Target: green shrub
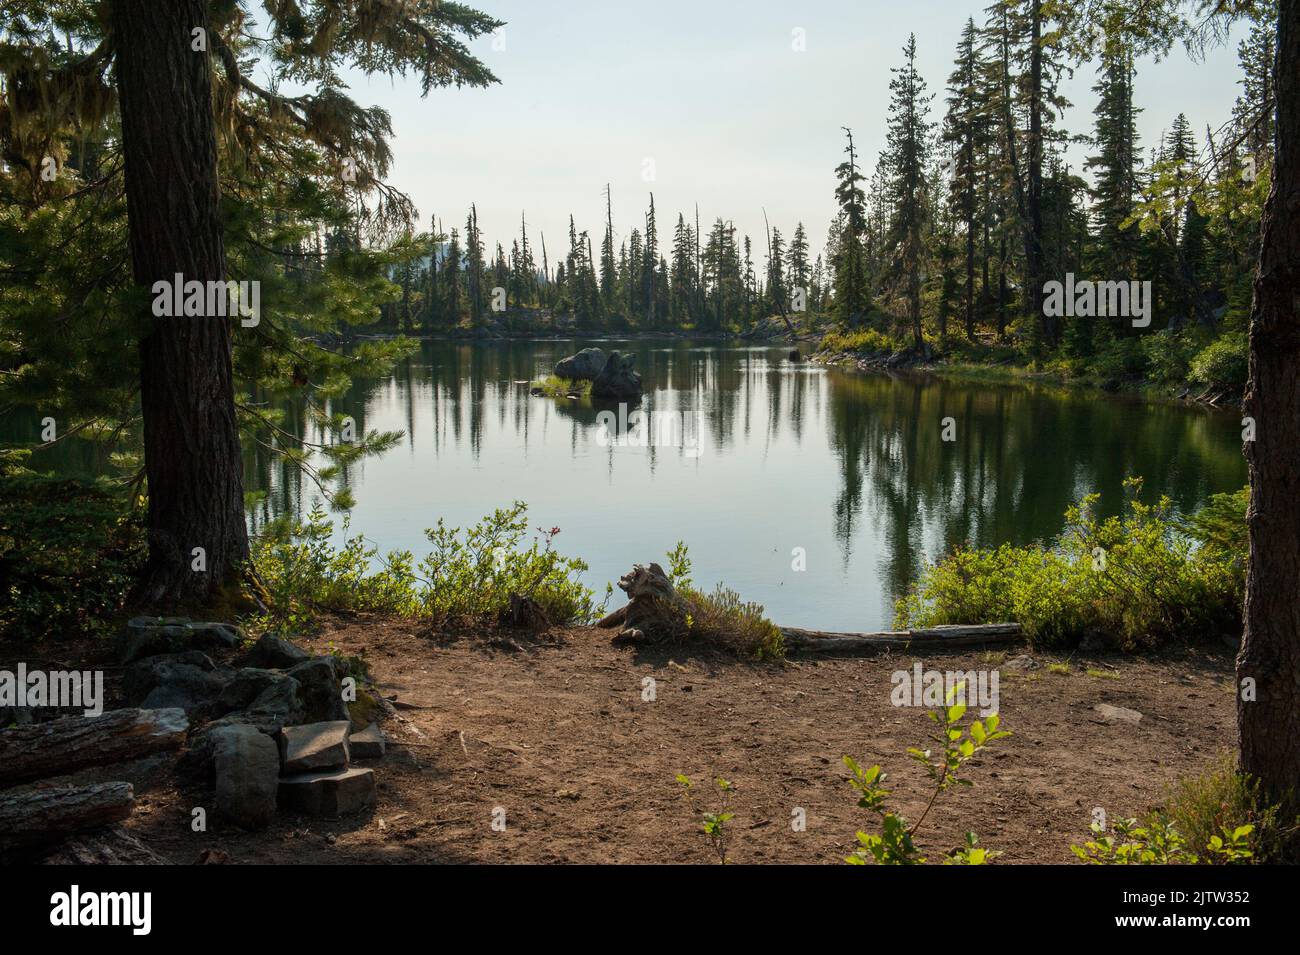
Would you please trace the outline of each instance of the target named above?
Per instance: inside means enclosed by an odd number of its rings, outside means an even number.
[[[121,496],[94,485],[75,481],[23,476],[0,479],[0,587],[0,635],[27,639],[49,635],[71,635],[106,632],[110,619],[123,608],[128,593],[146,556],[145,535],[140,512],[129,508]]]
[[[1205,774],[1181,780],[1170,789],[1167,799],[1167,814],[1170,821],[1186,838],[1188,849],[1199,862],[1212,863],[1224,861],[1213,840],[1227,832],[1235,833],[1245,826],[1251,827],[1247,845],[1255,860],[1262,862],[1279,861],[1287,835],[1281,823],[1279,807],[1266,802],[1259,781],[1237,771],[1235,755],[1226,752],[1217,765]]]
[[[684,600],[686,607],[685,629],[687,638],[698,639],[739,654],[764,659],[779,659],[785,656],[784,638],[779,628],[766,618],[763,605],[752,602],[743,602],[735,591],[718,584],[712,594],[696,590],[690,578],[691,562],[685,542],[679,542],[667,556],[667,576],[677,594]]]
[[[392,551],[384,558],[361,536],[348,536],[349,522],[343,521],[344,544],[336,548],[331,542],[333,523],[318,502],[304,522],[279,522],[254,543],[253,564],[271,595],[271,608],[265,626],[280,629],[296,629],[310,624],[320,610],[384,612],[408,616],[427,615],[442,619],[477,619],[501,615],[508,607],[512,593],[533,598],[554,624],[585,622],[593,614],[592,593],[578,581],[588,566],[580,560],[560,556],[552,547],[558,527],[540,533],[527,548],[522,545],[527,532],[526,506],[518,502],[508,509],[499,509],[464,533],[441,522],[425,532],[434,550],[416,566],[410,551]]]
[[[968,707],[955,701],[966,685],[961,682],[948,690],[944,706],[927,713],[937,728],[930,749],[910,748],[907,755],[922,765],[935,787],[925,809],[915,823],[910,824],[900,815],[885,808],[890,791],[883,788],[888,776],[877,764],[865,770],[848,755],[842,759],[851,774],[850,784],[860,793],[858,805],[880,817],[879,833],[857,832],[858,846],[845,862],[862,866],[870,861],[888,865],[913,865],[927,862],[912,839],[928,816],[939,795],[954,785],[971,786],[970,781],[960,776],[961,767],[989,744],[1012,734],[1000,728],[1000,716],[995,712],[983,720],[972,718],[966,727],[961,726]],[[975,832],[966,832],[965,845],[954,850],[944,860],[944,864],[984,865],[1000,854],[980,848]]]
[[[857,330],[835,329],[825,335],[821,343],[822,349],[834,353],[891,354],[899,350],[902,346],[890,336],[875,329],[865,328]]]
[[[1108,341],[1100,347],[1087,365],[1095,378],[1103,384],[1112,384],[1143,377],[1148,369],[1148,355],[1139,338],[1117,338]]]
[[[563,379],[552,374],[546,378],[532,382],[530,388],[539,390],[542,394],[549,397],[562,398],[575,394],[585,397],[591,393],[592,381],[583,381]]]
[[[1071,849],[1078,858],[1091,864],[1106,865],[1188,865],[1206,861],[1222,864],[1243,864],[1251,862],[1254,854],[1250,848],[1253,826],[1248,824],[1233,828],[1225,827],[1202,844],[1191,844],[1166,813],[1156,810],[1140,823],[1135,817],[1116,822],[1114,834],[1109,833],[1101,824],[1094,823],[1091,829],[1095,837],[1080,846],[1072,845]]]
[[[1052,547],[1003,545],[995,550],[961,550],[927,568],[896,608],[897,625],[904,628],[1011,621],[1020,623],[1031,643],[1046,645],[1079,639],[1089,630],[1111,635],[1127,649],[1154,645],[1191,634],[1220,634],[1239,630],[1242,594],[1241,554],[1199,545],[1171,519],[1172,502],[1164,498],[1152,507],[1136,499],[1141,480],[1125,482],[1130,498],[1126,515],[1099,521],[1093,514],[1098,496],[1092,495],[1066,512],[1066,528]]]
[[[1200,351],[1191,361],[1189,377],[1192,382],[1211,389],[1241,391],[1247,383],[1249,346],[1247,333],[1239,331],[1227,333]]]
[[[1166,330],[1151,335],[1142,339],[1142,346],[1148,368],[1147,375],[1150,380],[1162,384],[1180,384],[1188,379],[1191,363],[1202,344],[1195,332],[1171,332]]]

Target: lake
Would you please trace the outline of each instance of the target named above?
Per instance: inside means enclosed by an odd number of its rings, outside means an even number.
[[[1247,482],[1238,415],[1192,406],[1026,384],[967,383],[923,375],[860,374],[789,361],[789,349],[726,343],[549,341],[491,343],[423,342],[419,353],[386,378],[359,382],[332,410],[354,416],[358,430],[404,430],[400,447],[349,468],[344,478],[358,499],[350,523],[381,549],[427,550],[423,532],[440,518],[461,527],[516,499],[528,503],[530,527],[561,528],[555,547],[591,564],[585,580],[598,594],[636,563],[660,561],[679,539],[689,544],[697,587],[721,581],[764,607],[778,624],[830,630],[888,629],[895,602],[924,564],[957,546],[1048,541],[1060,531],[1066,506],[1089,492],[1101,493],[1103,514],[1119,510],[1125,476],[1145,477],[1145,499],[1167,494],[1183,512]],[[580,400],[530,396],[527,381],[548,375],[556,360],[589,344],[633,352],[646,387],[641,418]],[[309,510],[314,486],[261,450],[247,451],[247,487],[269,492],[252,517],[255,527],[274,514]]]

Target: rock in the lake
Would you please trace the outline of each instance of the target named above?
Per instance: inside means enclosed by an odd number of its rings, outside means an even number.
[[[129,663],[150,656],[194,650],[219,650],[236,648],[244,637],[242,631],[233,625],[213,622],[191,622],[185,618],[151,617],[137,617],[130,620],[118,639],[117,646],[120,662]]]
[[[349,760],[349,740],[350,722],[345,720],[283,727],[278,736],[280,757],[285,774],[292,774],[347,767]]]
[[[568,380],[594,380],[606,365],[606,356],[602,349],[592,347],[583,349],[574,355],[563,358],[554,366],[554,373],[556,377]]]
[[[311,659],[312,655],[285,639],[267,633],[261,636],[251,650],[245,662],[247,666],[266,669],[286,669]]]
[[[301,774],[284,777],[279,782],[279,800],[281,808],[313,815],[328,816],[345,815],[363,810],[374,804],[375,782],[373,769],[351,768],[341,770]]]
[[[349,739],[350,756],[355,759],[380,759],[385,755],[386,747],[386,740],[378,724],[371,722],[365,729],[352,733]]]
[[[592,381],[591,394],[593,398],[623,401],[632,401],[641,397],[643,389],[640,375],[634,369],[635,355],[622,355],[614,350],[609,356],[602,370]]]
[[[279,783],[280,761],[278,749],[273,739],[251,726],[238,724],[220,727],[212,733],[216,793],[215,806],[220,815],[246,829],[261,829],[269,823],[276,809]]]
[[[288,669],[287,674],[301,685],[300,696],[304,717],[303,721],[314,722],[348,720],[348,711],[341,692],[339,679],[334,660],[329,657],[316,657]]]

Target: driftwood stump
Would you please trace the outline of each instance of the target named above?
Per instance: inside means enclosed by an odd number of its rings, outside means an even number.
[[[629,603],[597,623],[598,627],[609,629],[619,628],[619,633],[615,635],[614,642],[659,642],[683,637],[687,629],[687,610],[685,601],[674,589],[662,567],[655,562],[647,566],[638,564],[618,581],[618,586],[629,596]]]

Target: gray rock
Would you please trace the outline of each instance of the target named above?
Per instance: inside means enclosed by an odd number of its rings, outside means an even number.
[[[611,400],[628,401],[640,398],[643,390],[640,375],[634,369],[635,355],[622,356],[618,351],[612,351],[600,373],[592,381],[591,397]]]
[[[280,671],[247,667],[237,671],[223,689],[217,702],[222,714],[247,709],[265,692],[272,687],[293,679]],[[299,688],[293,687],[292,691],[296,695]]]
[[[606,356],[602,349],[592,347],[583,349],[574,355],[563,358],[554,366],[554,373],[557,377],[569,380],[594,380],[606,365]]]
[[[253,724],[266,733],[276,734],[282,726],[303,723],[306,719],[302,699],[302,687],[295,678],[285,678],[272,683],[256,697],[243,714],[241,721]]]
[[[136,705],[147,696],[149,692],[163,682],[166,676],[178,665],[183,665],[195,667],[208,673],[215,669],[215,663],[205,654],[195,649],[176,653],[164,654],[148,657],[137,661],[128,668],[123,679],[123,693],[129,703]]]
[[[131,620],[119,636],[116,649],[121,663],[130,663],[149,656],[193,650],[219,650],[236,648],[243,639],[243,632],[233,625],[222,623],[190,622],[185,618],[137,617]]]
[[[361,811],[373,805],[375,797],[375,783],[373,769],[350,768],[341,770],[301,774],[281,778],[279,785],[279,803],[281,808],[318,816],[337,816]]]
[[[1138,726],[1144,715],[1139,711],[1107,704],[1097,704],[1094,709],[1103,723],[1125,723]]]
[[[345,720],[282,727],[278,735],[279,752],[283,770],[287,774],[294,774],[347,767],[349,763],[349,737],[350,723]]]
[[[311,659],[311,654],[287,640],[268,633],[261,636],[251,650],[245,663],[250,667],[280,669],[286,669]]]
[[[277,747],[272,739],[252,726],[236,724],[221,727],[211,733],[216,786],[215,807],[220,815],[246,829],[261,829],[269,823],[277,807],[280,762]]]
[[[1040,669],[1041,665],[1038,661],[1028,654],[1022,654],[1008,660],[1002,664],[1002,669],[1030,671]]]
[[[160,709],[176,707],[182,709],[188,714],[214,703],[220,695],[230,676],[230,670],[204,670],[201,666],[187,663],[164,663],[153,668],[152,673],[156,680],[155,684],[138,704],[144,709]]]
[[[349,739],[349,746],[351,759],[381,759],[385,755],[386,747],[386,740],[382,731],[377,723],[371,723],[362,730],[352,733]]]
[[[316,722],[348,720],[348,711],[341,692],[339,680],[333,659],[329,657],[316,657],[288,669],[287,674],[301,684],[300,697],[304,719],[294,722]]]

